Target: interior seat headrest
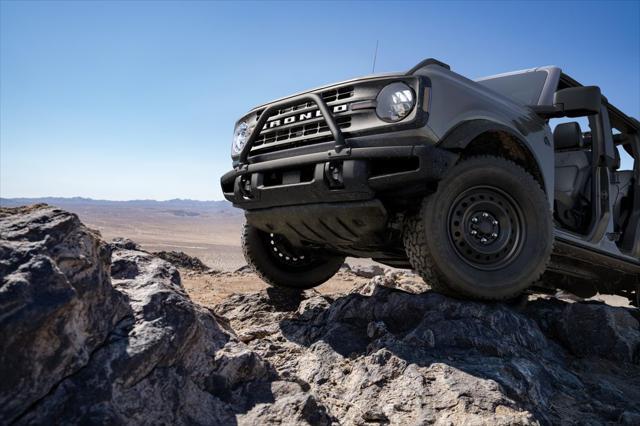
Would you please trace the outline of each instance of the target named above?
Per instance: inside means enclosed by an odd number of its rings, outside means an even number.
[[[580,127],[577,122],[569,122],[557,125],[554,130],[553,134],[555,149],[580,149],[584,148],[584,141]]]

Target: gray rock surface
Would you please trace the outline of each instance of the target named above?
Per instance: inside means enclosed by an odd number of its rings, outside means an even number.
[[[308,291],[296,299],[275,289],[256,294],[235,295],[217,306],[216,312],[229,319],[231,326],[254,351],[275,368],[281,377],[307,384],[330,415],[344,424],[388,423],[401,425],[410,424],[635,424],[640,415],[640,332],[637,309],[615,308],[603,304],[569,303],[558,300],[532,297],[516,305],[462,301],[430,292],[411,294],[390,283],[402,274],[387,274],[358,289],[364,293],[330,296]]]
[[[410,273],[387,272],[348,294],[322,295],[312,290],[303,293],[271,289],[259,293],[233,295],[211,311],[193,303],[183,289],[176,267],[124,240],[107,245],[73,215],[44,205],[29,208],[0,209],[0,424],[40,424],[370,424],[637,424],[640,417],[640,314],[637,309],[611,307],[601,303],[565,301],[545,296],[528,296],[513,304],[461,301],[434,293]]]
[[[92,355],[108,338],[113,328],[126,314],[126,297],[112,287],[109,276],[110,253],[107,245],[100,240],[97,234],[81,225],[77,217],[62,211],[38,206],[29,209],[0,209],[0,346],[0,403],[2,413],[0,423],[15,419],[65,378],[86,366]]]
[[[20,209],[1,209],[0,214],[0,336],[2,344],[0,352],[0,424],[249,424],[260,423],[286,415],[289,422],[328,423],[328,418],[313,396],[300,383],[283,380],[260,356],[238,340],[225,322],[204,308],[193,304],[181,286],[179,273],[172,265],[148,253],[125,247],[136,247],[118,242],[111,247],[100,240],[98,234],[85,228],[75,215],[45,206]]]
[[[375,265],[347,265],[350,271],[354,274],[361,277],[368,278],[372,278],[379,275],[384,275],[385,271],[381,266]]]
[[[172,265],[189,270],[196,271],[207,271],[211,269],[202,262],[198,257],[192,256],[180,251],[161,251],[153,253],[156,256],[171,263]]]

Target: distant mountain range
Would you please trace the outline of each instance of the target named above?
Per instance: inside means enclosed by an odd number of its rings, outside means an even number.
[[[12,206],[40,203],[44,203],[54,205],[75,204],[96,205],[120,205],[150,207],[166,206],[185,207],[204,207],[206,206],[215,207],[232,206],[229,202],[225,200],[215,201],[217,200],[205,201],[186,199],[173,199],[164,201],[152,200],[131,200],[123,201],[95,199],[82,197],[38,197],[36,198],[0,198],[0,205],[7,207]]]
[[[40,203],[44,203],[65,209],[70,211],[74,211],[80,208],[100,208],[98,207],[113,208],[161,210],[175,214],[177,216],[188,216],[195,215],[199,212],[219,213],[232,214],[236,212],[240,214],[240,210],[232,208],[232,204],[225,200],[215,201],[204,201],[185,199],[175,199],[163,201],[151,200],[131,200],[125,201],[103,200],[98,200],[89,198],[79,197],[63,198],[65,197],[41,197],[39,198],[0,198],[0,207],[13,207]]]

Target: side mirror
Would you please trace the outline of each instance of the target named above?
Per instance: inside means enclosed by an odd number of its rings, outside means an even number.
[[[575,117],[599,114],[602,102],[602,95],[599,87],[595,86],[585,86],[583,87],[575,87],[563,89],[556,92],[554,96],[554,106],[557,110],[561,111],[563,116],[570,117]]]

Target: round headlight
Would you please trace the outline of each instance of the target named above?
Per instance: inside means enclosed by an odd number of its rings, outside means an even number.
[[[377,97],[377,102],[376,113],[380,119],[389,122],[397,122],[409,115],[415,105],[415,98],[413,90],[405,84],[400,82],[396,82],[388,85],[381,90]]]
[[[240,153],[244,147],[251,134],[252,129],[248,126],[246,122],[240,122],[236,127],[234,131],[233,141],[232,146],[232,154],[236,155]]]

